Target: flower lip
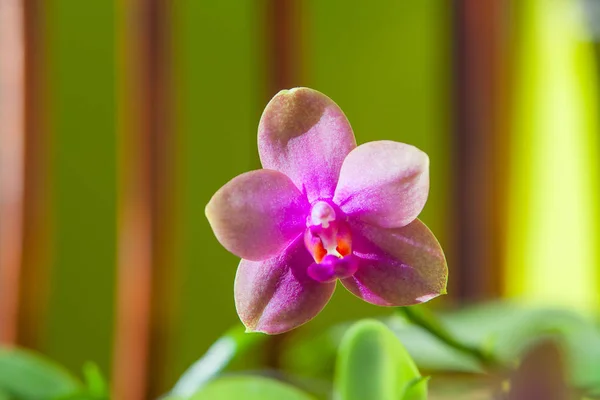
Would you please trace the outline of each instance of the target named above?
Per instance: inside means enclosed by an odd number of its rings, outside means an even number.
[[[307,227],[304,238],[306,248],[316,262],[308,268],[308,276],[320,282],[329,282],[336,279],[341,279],[351,276],[356,272],[358,265],[352,254],[352,235],[345,215],[335,204],[325,200],[318,200],[312,204],[310,213],[306,221]]]
[[[340,258],[333,255],[326,255],[320,263],[315,263],[308,267],[307,274],[316,281],[321,282],[331,282],[337,279],[343,279],[351,277],[357,270],[359,261],[357,257],[351,254]]]

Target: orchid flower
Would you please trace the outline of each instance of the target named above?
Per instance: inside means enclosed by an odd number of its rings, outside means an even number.
[[[443,251],[432,233],[417,217],[425,205],[429,187],[429,160],[426,154],[413,146],[393,141],[374,141],[357,146],[351,126],[340,108],[328,96],[307,87],[280,91],[268,104],[260,120],[258,132],[258,150],[263,169],[247,172],[234,178],[217,191],[206,207],[206,215],[218,241],[229,251],[241,258],[234,285],[236,310],[247,330],[276,334],[296,328],[315,317],[330,300],[338,280],[353,294],[370,303],[381,306],[407,306],[427,301],[446,292],[447,268]]]

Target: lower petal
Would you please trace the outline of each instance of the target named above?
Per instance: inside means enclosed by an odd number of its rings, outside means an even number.
[[[342,280],[343,285],[355,295],[370,303],[382,306],[406,306],[424,302],[446,292],[447,274],[447,266],[443,251],[433,234],[418,218],[404,228],[386,229],[358,223],[353,224],[352,229],[357,237],[354,241],[354,254],[360,258],[360,265],[357,272],[352,277]]]
[[[307,268],[314,262],[304,246],[302,238],[298,238],[279,256],[263,261],[256,262],[245,260],[241,261],[237,272],[234,291],[237,312],[248,331],[256,331],[271,334],[279,334],[293,329],[307,322],[316,316],[328,302],[332,295],[335,288],[335,282],[321,283],[314,280],[307,275]]]

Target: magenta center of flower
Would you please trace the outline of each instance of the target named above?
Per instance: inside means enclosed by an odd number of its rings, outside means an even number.
[[[358,261],[352,253],[352,238],[350,228],[342,215],[338,215],[332,205],[325,201],[318,201],[312,205],[310,214],[307,218],[304,239],[305,245],[315,261],[308,269],[308,275],[313,279],[320,282],[328,282],[349,277],[355,273],[358,267]]]

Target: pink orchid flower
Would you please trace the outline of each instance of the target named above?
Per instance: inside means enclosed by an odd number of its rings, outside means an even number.
[[[447,268],[443,251],[432,233],[417,217],[426,202],[429,186],[429,159],[425,153],[410,145],[391,141],[374,141],[357,146],[351,126],[340,108],[326,96],[307,87],[280,91],[268,104],[259,123],[258,146],[262,169],[238,175],[216,192],[206,207],[206,215],[219,242],[229,251],[241,258],[234,286],[236,309],[247,330],[276,334],[296,328],[315,317],[330,300],[338,280],[355,295],[372,304],[383,306],[405,306],[424,302],[446,292]]]

